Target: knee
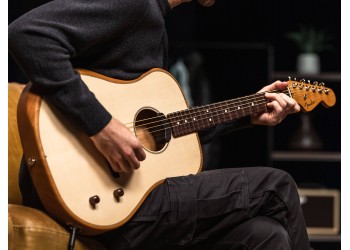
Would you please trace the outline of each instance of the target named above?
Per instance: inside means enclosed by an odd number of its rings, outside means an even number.
[[[294,179],[293,178],[290,174],[283,170],[275,168],[272,168],[270,177],[275,180],[277,181],[276,186],[287,186],[292,190],[297,190],[297,186]]]
[[[256,217],[254,224],[254,227],[251,227],[252,241],[255,242],[255,247],[259,246],[263,249],[272,249],[271,246],[275,249],[289,249],[290,243],[289,236],[287,231],[280,223],[273,219],[266,217],[260,216],[262,217]]]

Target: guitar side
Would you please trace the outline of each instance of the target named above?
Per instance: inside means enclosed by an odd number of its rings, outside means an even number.
[[[50,214],[58,220],[64,223],[72,224],[80,228],[82,234],[96,234],[117,228],[127,222],[137,210],[150,192],[167,178],[177,176],[197,173],[202,168],[202,155],[197,133],[178,138],[173,138],[157,150],[149,149],[145,146],[146,160],[142,162],[139,169],[130,174],[120,174],[119,178],[113,177],[106,161],[96,149],[89,138],[83,134],[58,111],[44,100],[30,91],[30,84],[22,94],[19,104],[18,113],[19,128],[24,152],[34,184],[45,207]],[[162,69],[153,69],[134,81],[121,81],[84,70],[80,70],[82,79],[110,113],[124,124],[134,124],[136,115],[145,107],[164,114],[188,108],[184,95],[173,77]],[[123,189],[124,195],[118,199],[113,196],[113,192],[118,189]],[[89,198],[99,196],[99,202],[94,206],[89,203]]]

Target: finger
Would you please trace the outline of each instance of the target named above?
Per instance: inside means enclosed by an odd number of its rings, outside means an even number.
[[[130,166],[130,170],[135,170],[139,168],[140,166],[140,162],[137,158],[135,154],[133,154],[133,155],[127,158],[126,160],[128,163],[129,168]]]
[[[280,105],[277,101],[273,101],[267,104],[268,107],[273,109],[273,116],[271,118],[272,125],[275,125],[279,123],[283,120],[284,116],[283,108]]]
[[[273,85],[273,89],[282,90],[286,89],[288,85],[288,82],[285,82],[277,81],[272,84]]]
[[[119,174],[119,172],[123,172],[122,168],[120,167],[118,163],[113,161],[113,160],[108,159],[109,166],[111,167],[114,172],[118,172]]]
[[[266,93],[266,95],[265,95],[267,99],[273,100],[277,101],[279,105],[280,105],[282,109],[285,109],[287,107],[287,103],[284,99],[280,94],[270,93]]]
[[[282,114],[283,110],[283,109],[279,103],[275,100],[273,101],[272,101],[268,103],[267,102],[267,106],[273,110],[274,113],[275,111],[275,114]]]
[[[298,103],[296,101],[285,94],[280,94],[280,95],[284,100],[287,104],[287,105],[286,109],[288,113],[295,113],[300,111],[300,107]]]
[[[274,90],[284,90],[288,85],[288,83],[286,82],[282,82],[278,80],[271,84],[266,86],[259,91],[260,92],[266,92]]]
[[[129,162],[129,161],[123,158],[119,163],[119,165],[121,168],[123,172],[127,173],[131,172],[131,171],[133,168]]]
[[[123,172],[127,173],[130,172],[130,167],[128,162],[126,162],[125,158],[121,155],[119,154],[117,154],[112,157],[110,161],[113,169],[114,170],[118,172]]]
[[[138,161],[142,161],[146,159],[146,154],[143,148],[141,146],[137,148],[136,147],[135,154]]]

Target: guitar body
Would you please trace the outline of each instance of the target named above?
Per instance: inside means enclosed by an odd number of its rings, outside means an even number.
[[[117,228],[127,222],[137,210],[150,192],[167,178],[183,175],[194,174],[200,171],[202,166],[202,155],[198,137],[196,133],[159,142],[153,137],[152,132],[143,121],[161,113],[166,114],[179,110],[187,109],[188,105],[182,92],[175,79],[168,73],[160,69],[153,69],[134,81],[121,81],[103,76],[92,72],[80,70],[82,79],[106,109],[116,118],[131,129],[140,140],[144,147],[147,156],[139,169],[129,174],[121,173],[118,178],[113,175],[107,162],[95,147],[89,138],[81,132],[60,113],[43,99],[31,91],[31,84],[28,85],[22,94],[18,108],[19,128],[24,152],[35,187],[47,211],[55,218],[65,224],[71,224],[79,228],[82,234],[93,235]],[[124,194],[120,198],[116,198],[113,194],[116,189],[122,189]],[[96,204],[92,204],[89,199],[97,195],[99,200]]]

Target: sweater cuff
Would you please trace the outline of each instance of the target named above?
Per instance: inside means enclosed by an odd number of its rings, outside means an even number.
[[[95,99],[95,101],[91,102],[89,102],[87,106],[85,108],[85,112],[83,112],[85,115],[84,119],[80,121],[83,129],[84,129],[86,134],[90,137],[98,133],[99,132],[111,121],[112,117],[110,113],[103,107],[99,101]]]

